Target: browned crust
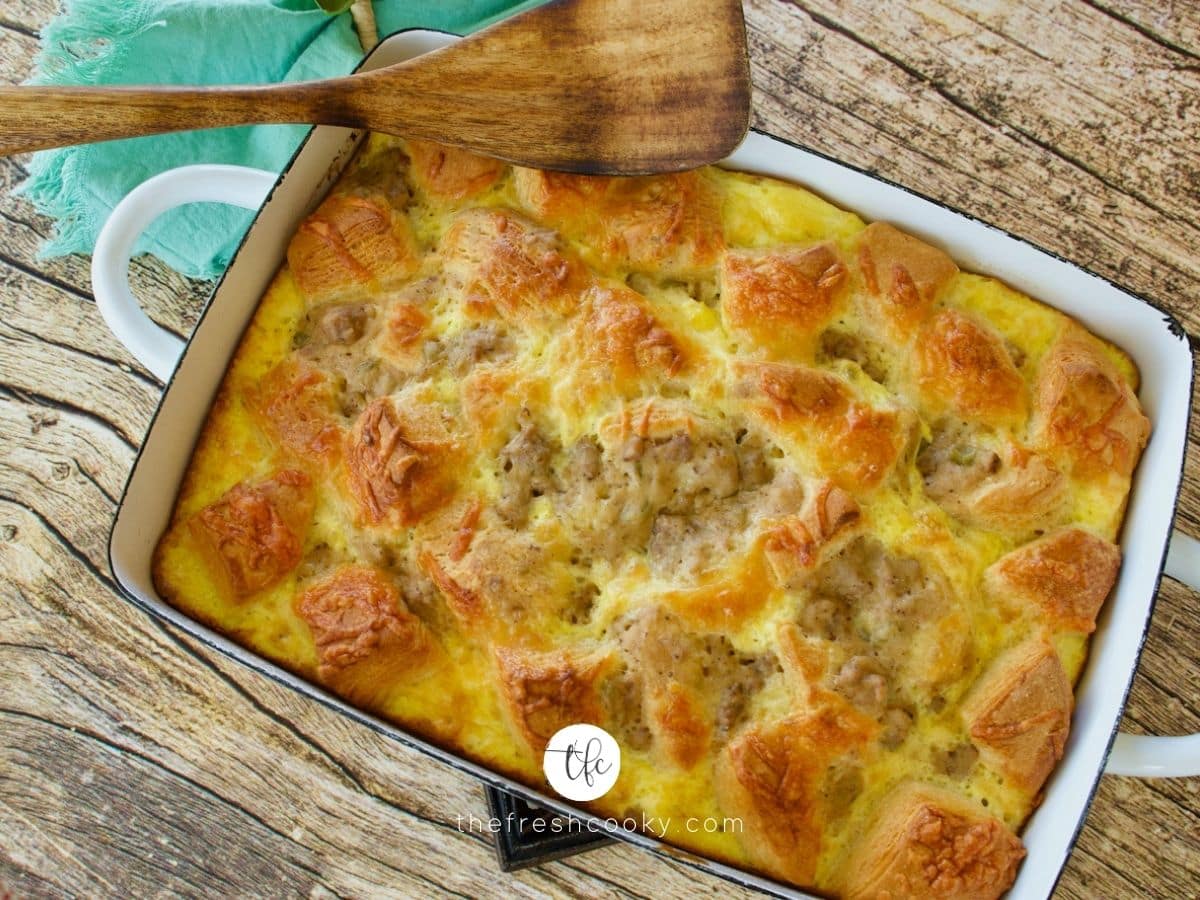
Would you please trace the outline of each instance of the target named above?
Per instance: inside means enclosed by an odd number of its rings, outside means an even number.
[[[265,429],[294,464],[325,469],[333,463],[341,451],[345,433],[336,416],[333,388],[328,377],[322,372],[291,356],[284,360],[267,373],[251,390],[250,400]]]
[[[289,245],[287,255],[289,266],[299,289],[310,300],[328,299],[355,288],[375,288],[411,275],[416,270],[418,250],[406,216],[393,210],[384,198],[333,194],[302,224]]]
[[[338,693],[360,703],[374,706],[396,681],[428,663],[435,646],[423,623],[408,611],[397,588],[382,571],[371,567],[352,565],[339,568],[297,595],[294,604],[295,613],[308,627],[318,654],[317,677]]]
[[[797,515],[789,516],[769,527],[763,535],[763,552],[777,582],[785,586],[793,583],[816,565],[821,556],[836,539],[840,539],[859,529],[863,524],[861,508],[851,494],[829,481],[819,483],[806,497],[803,509]]]
[[[1096,479],[1110,472],[1126,477],[1131,474],[1149,437],[1150,426],[1131,385],[1122,378],[1098,341],[1077,327],[1068,327],[1042,361],[1035,389],[1033,432],[1040,447],[1064,462],[1077,476]]]
[[[970,316],[949,308],[936,312],[923,327],[917,343],[918,383],[925,397],[937,414],[947,409],[968,420],[1022,422],[1027,406],[1025,384],[999,336]]]
[[[515,185],[520,201],[537,219],[598,248],[608,263],[640,271],[656,271],[683,278],[714,267],[724,246],[719,217],[719,199],[702,172],[688,172],[644,178],[612,178],[537,171],[518,167],[515,171]]]
[[[714,774],[718,800],[724,814],[738,817],[742,823],[741,842],[752,861],[792,881],[803,884],[812,884],[821,847],[824,815],[820,799],[821,786],[834,759],[866,741],[873,732],[873,724],[847,709],[826,708],[809,715],[799,714],[774,723],[759,723],[748,727],[725,748],[717,759]]]
[[[619,285],[598,285],[589,289],[582,299],[580,312],[565,341],[571,357],[581,364],[582,386],[590,397],[607,390],[628,394],[647,382],[657,382],[680,375],[687,367],[687,357],[682,341],[659,322],[649,309],[646,300],[634,291]]]
[[[962,718],[972,740],[980,751],[982,759],[1028,795],[1036,793],[1062,756],[1069,730],[1073,699],[1071,685],[1053,646],[1034,638],[1008,651],[995,660],[971,690],[962,707]]]
[[[344,455],[350,488],[364,522],[376,524],[389,520],[400,526],[411,525],[444,504],[453,493],[455,481],[449,469],[456,454],[456,443],[445,424],[430,410],[398,406],[392,397],[381,397],[369,404],[357,418],[348,436]]]
[[[518,325],[535,326],[569,313],[578,305],[580,295],[592,282],[591,276],[574,255],[561,246],[555,234],[541,229],[514,213],[502,210],[477,208],[465,210],[454,218],[441,242],[440,250],[448,280],[457,290],[468,313],[477,318],[497,316]]]
[[[838,293],[847,281],[847,271],[833,244],[827,242],[806,248],[777,248],[767,251],[730,250],[723,256],[721,270],[721,310],[727,329],[736,334],[748,336],[753,343],[771,350],[773,355],[795,359],[810,356],[818,334],[835,312]]]
[[[859,240],[858,264],[869,293],[881,299],[877,311],[899,336],[907,336],[929,315],[940,292],[958,272],[958,267],[949,256],[942,251],[884,222],[877,222],[866,226]]]
[[[1023,546],[1003,557],[991,566],[985,575],[985,584],[993,597],[1006,604],[1033,606],[1055,629],[1090,633],[1096,629],[1096,618],[1116,579],[1121,564],[1121,551],[1117,545],[1083,529],[1071,527],[1060,530]]]
[[[995,900],[1011,886],[1025,851],[1018,837],[996,819],[984,813],[962,796],[931,785],[909,782],[892,790],[881,804],[868,830],[842,863],[839,887],[845,900],[899,900],[912,897],[937,897],[943,900]]]
[[[494,652],[503,697],[512,726],[533,753],[540,754],[552,736],[563,727],[577,723],[602,724],[603,714],[598,688],[600,680],[614,665],[612,653],[578,655],[564,651],[530,651],[499,646]]]
[[[500,161],[476,155],[464,150],[426,141],[407,139],[405,145],[412,163],[410,171],[417,188],[433,199],[443,202],[459,202],[473,198],[489,190],[500,178],[506,166]]]
[[[312,482],[308,475],[296,469],[285,469],[265,480],[237,484],[216,501],[198,512],[189,521],[190,531],[209,568],[233,599],[242,600],[279,582],[299,564],[303,547],[303,537],[311,520],[313,509]]]
[[[752,398],[767,421],[785,430],[800,434],[813,443],[813,452],[829,478],[848,491],[871,488],[879,484],[893,470],[908,439],[909,423],[899,411],[874,407],[858,399],[846,382],[837,375],[814,368],[776,363],[738,363],[734,372],[743,379],[742,390]]]

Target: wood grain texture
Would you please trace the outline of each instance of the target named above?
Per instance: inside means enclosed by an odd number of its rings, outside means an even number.
[[[0,156],[69,145],[193,129],[268,123],[326,124],[366,129],[450,143],[523,165],[593,174],[640,174],[693,168],[725,158],[741,141],[748,127],[750,91],[740,0],[556,0],[505,20],[436,53],[348,77],[270,85],[228,86],[0,86],[5,128],[0,129]]]
[[[125,895],[671,897],[748,896],[713,878],[622,846],[508,876],[499,875],[486,837],[461,833],[453,817],[485,811],[478,785],[228,661],[133,609],[116,595],[104,556],[111,513],[161,388],[104,330],[90,296],[85,259],[36,260],[36,246],[50,226],[5,190],[24,176],[19,158],[0,166],[0,896]],[[905,184],[1030,239],[1161,303],[1200,336],[1200,6],[1183,0],[910,0],[888,4],[886,16],[854,0],[752,0],[747,7],[758,126]],[[1057,893],[1062,898],[1196,896],[1200,886],[1200,779],[1153,781],[1105,778]],[[1179,733],[1200,729],[1200,606],[1191,592],[1167,580],[1122,727],[1136,732]],[[154,264],[134,264],[134,281],[156,320],[179,334],[190,329],[207,289]],[[0,82],[24,78],[54,0],[0,8]],[[1180,527],[1200,536],[1200,428],[1191,428]]]

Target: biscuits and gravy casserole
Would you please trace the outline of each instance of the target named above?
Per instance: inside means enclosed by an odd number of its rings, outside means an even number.
[[[623,753],[617,786],[588,808],[603,816],[656,816],[675,845],[792,883],[847,897],[997,897],[1011,885],[1025,851],[1018,834],[1063,751],[1089,635],[1121,565],[1117,538],[1133,471],[1149,435],[1131,360],[1069,318],[989,278],[961,271],[944,252],[885,223],[868,224],[795,185],[717,168],[637,180],[582,177],[515,168],[434,145],[372,135],[325,200],[294,234],[283,266],[247,330],[207,419],[154,565],[158,590],[176,606],[349,701],[493,769],[545,790],[540,757],[550,736],[568,723],[594,722],[615,736]]]

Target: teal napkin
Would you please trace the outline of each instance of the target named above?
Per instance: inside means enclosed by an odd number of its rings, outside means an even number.
[[[62,14],[46,27],[31,84],[264,83],[342,75],[352,70],[363,56],[349,14],[329,18],[310,0],[66,0]],[[42,152],[34,155],[27,179],[18,189],[39,211],[56,219],[56,231],[40,250],[43,257],[90,252],[109,211],[134,187],[163,170],[192,163],[230,163],[280,171],[306,131],[301,126],[261,126],[190,132],[89,145]],[[161,217],[143,237],[137,252],[153,254],[184,275],[213,279],[224,269],[253,215],[245,211],[214,204],[194,204],[174,210]],[[375,0],[380,35],[415,26],[465,34],[542,0]]]

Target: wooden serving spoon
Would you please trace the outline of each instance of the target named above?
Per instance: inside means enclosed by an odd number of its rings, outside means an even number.
[[[555,0],[444,48],[404,63],[341,78],[278,85],[205,87],[75,87],[29,86],[0,88],[0,155],[60,146],[175,131],[263,123],[330,124],[440,141],[523,165],[581,173],[630,175],[692,168],[723,158],[743,139],[749,124],[750,86],[741,0]]]

